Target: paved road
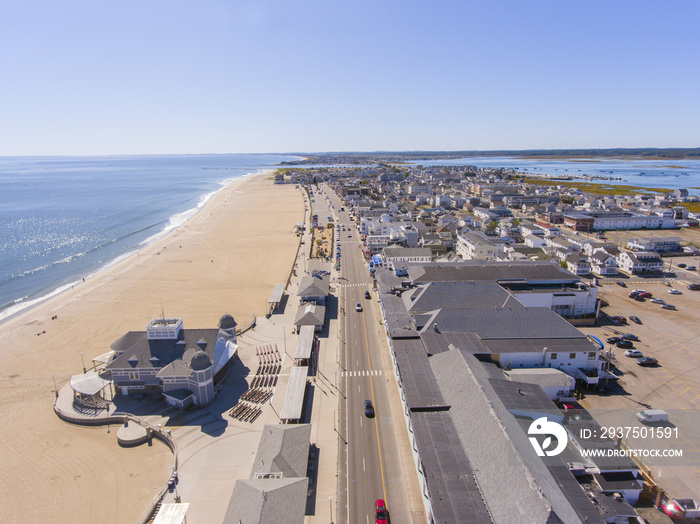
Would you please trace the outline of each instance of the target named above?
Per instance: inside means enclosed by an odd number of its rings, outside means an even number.
[[[372,292],[372,299],[364,299],[364,292],[371,289],[371,280],[360,249],[360,239],[356,228],[350,225],[347,212],[338,212],[341,202],[332,193],[331,200],[346,230],[339,235],[341,250],[340,306],[345,308],[345,315],[341,314],[341,389],[347,398],[340,400],[339,433],[340,437],[338,522],[359,523],[374,522],[374,503],[377,498],[385,499],[393,522],[411,522],[407,496],[402,479],[415,472],[402,472],[397,439],[394,423],[403,424],[401,420],[391,415],[387,377],[393,375],[393,371],[384,369],[375,317],[378,306],[376,293]],[[364,400],[371,400],[376,413],[374,418],[365,417]],[[358,313],[355,306],[359,302],[364,310]],[[347,229],[351,232],[351,239],[347,235]]]

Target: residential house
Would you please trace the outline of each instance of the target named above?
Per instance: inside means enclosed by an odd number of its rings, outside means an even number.
[[[664,263],[658,253],[651,251],[634,252],[622,251],[617,259],[618,268],[622,271],[628,274],[637,274],[658,273],[663,270]]]

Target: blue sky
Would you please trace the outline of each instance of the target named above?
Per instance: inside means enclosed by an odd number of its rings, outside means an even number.
[[[152,0],[110,2],[106,1],[30,1],[0,3],[0,155],[50,155],[285,152],[407,150],[468,150],[615,147],[699,147],[700,143],[700,3],[696,0],[665,2],[637,0],[621,1],[374,1],[330,2],[326,1]]]

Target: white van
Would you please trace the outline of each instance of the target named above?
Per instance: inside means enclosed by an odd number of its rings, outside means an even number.
[[[643,410],[636,415],[639,420],[643,423],[666,422],[668,421],[668,414],[663,410]]]

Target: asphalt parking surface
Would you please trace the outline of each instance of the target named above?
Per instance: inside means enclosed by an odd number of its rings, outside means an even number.
[[[626,289],[617,285],[614,279],[606,282],[601,286],[603,299],[610,304],[601,310],[611,316],[638,316],[642,322],[641,326],[630,321],[625,325],[614,325],[608,322],[593,328],[581,328],[582,332],[596,336],[604,343],[606,338],[627,333],[636,334],[640,340],[633,345],[645,355],[659,360],[658,366],[644,367],[638,365],[635,358],[625,357],[624,350],[606,343],[605,351],[612,349],[614,370],[619,379],[610,381],[608,394],[589,392],[581,403],[603,427],[645,427],[633,415],[642,409],[665,409],[669,414],[669,423],[663,426],[671,428],[672,438],[632,438],[631,433],[622,441],[631,449],[683,449],[683,457],[674,459],[660,458],[641,460],[657,483],[672,497],[693,497],[700,501],[700,314],[700,291],[689,291],[687,285],[694,276],[678,273],[679,279],[670,279],[673,288],[683,291],[681,295],[672,295],[662,279],[619,278],[627,283]],[[666,310],[648,300],[638,302],[628,297],[629,292],[635,289],[642,289],[676,306],[677,310]]]

